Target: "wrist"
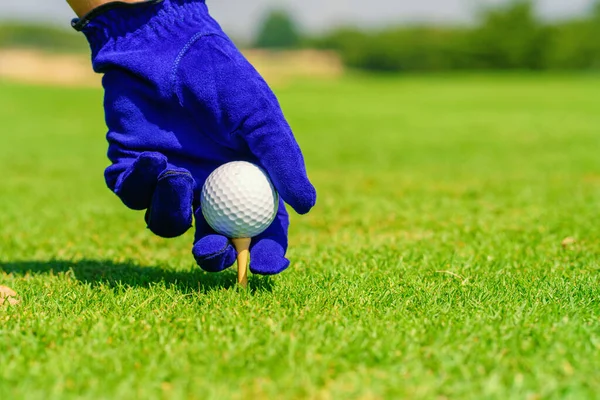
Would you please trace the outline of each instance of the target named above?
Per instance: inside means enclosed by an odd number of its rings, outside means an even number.
[[[104,5],[116,1],[112,0],[67,0],[67,2],[72,9],[79,18],[83,17],[91,12],[95,9]],[[131,3],[142,2],[145,0],[121,0],[117,3]]]

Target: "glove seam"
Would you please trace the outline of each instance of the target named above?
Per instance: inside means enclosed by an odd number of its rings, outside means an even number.
[[[211,254],[207,256],[195,256],[195,258],[197,262],[208,261],[216,258],[227,252],[227,251],[231,245],[231,243],[228,239],[227,241],[222,249],[217,252]]]
[[[172,66],[170,82],[171,86],[171,91],[176,97],[180,106],[184,107],[183,103],[183,99],[179,90],[179,69],[182,61],[192,46],[205,37],[214,36],[222,37],[223,36],[215,32],[198,32],[190,38],[190,40],[184,45],[174,61]]]
[[[217,37],[227,41],[228,38],[216,32],[205,33],[199,32],[192,37],[186,44],[181,51],[174,62],[171,79],[172,90],[178,100],[179,104],[182,108],[185,108],[184,101],[180,88],[179,75],[179,68],[184,58],[193,46],[202,39],[206,37]],[[247,116],[239,122],[236,127],[226,134],[229,138],[239,136],[243,131],[243,127],[249,117]],[[228,56],[231,61],[235,63],[235,60]]]

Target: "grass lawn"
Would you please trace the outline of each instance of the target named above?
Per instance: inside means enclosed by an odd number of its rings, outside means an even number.
[[[0,308],[0,398],[188,399],[261,398],[367,399],[390,398],[520,399],[599,398],[600,382],[600,76],[483,75],[389,78],[355,77],[337,81],[300,81],[276,90],[304,151],[310,174],[319,192],[319,205],[308,217],[293,216],[290,236],[292,268],[270,279],[251,276],[249,291],[235,288],[235,270],[212,276],[196,268],[191,253],[192,234],[170,241],[153,237],[143,224],[143,213],[127,210],[104,185],[103,170],[107,164],[100,91],[0,85],[0,166],[3,177],[0,187],[0,283],[20,293],[20,305]]]

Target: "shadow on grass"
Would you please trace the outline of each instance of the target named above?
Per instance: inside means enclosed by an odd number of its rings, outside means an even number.
[[[121,287],[130,287],[151,288],[154,284],[164,283],[166,287],[175,288],[184,293],[206,293],[214,290],[235,288],[237,284],[237,276],[233,268],[220,273],[207,273],[202,271],[197,267],[189,271],[175,271],[152,266],[148,267],[143,267],[131,262],[118,263],[102,260],[86,260],[74,261],[50,260],[48,261],[34,261],[0,262],[0,272],[22,276],[29,275],[53,275],[63,273],[70,273],[79,281],[93,286],[104,285],[114,288]],[[249,288],[251,292],[272,291],[273,286],[270,277],[264,276],[250,276]]]

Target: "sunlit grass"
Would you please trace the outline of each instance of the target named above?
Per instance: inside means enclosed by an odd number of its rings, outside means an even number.
[[[169,242],[152,236],[143,223],[143,213],[128,211],[104,185],[102,172],[107,164],[100,91],[41,88],[4,84],[0,86],[0,169],[0,283],[18,291],[21,305],[0,308],[0,398],[186,398],[190,399],[255,398],[595,398],[600,391],[600,157],[600,77],[537,76],[505,76],[377,78],[360,77],[330,82],[300,81],[276,91],[305,152],[309,172],[320,193],[318,207],[306,217],[293,216],[290,236],[292,268],[274,278],[251,277],[250,291],[237,290],[234,271],[211,276],[198,270],[191,256],[192,233]]]

